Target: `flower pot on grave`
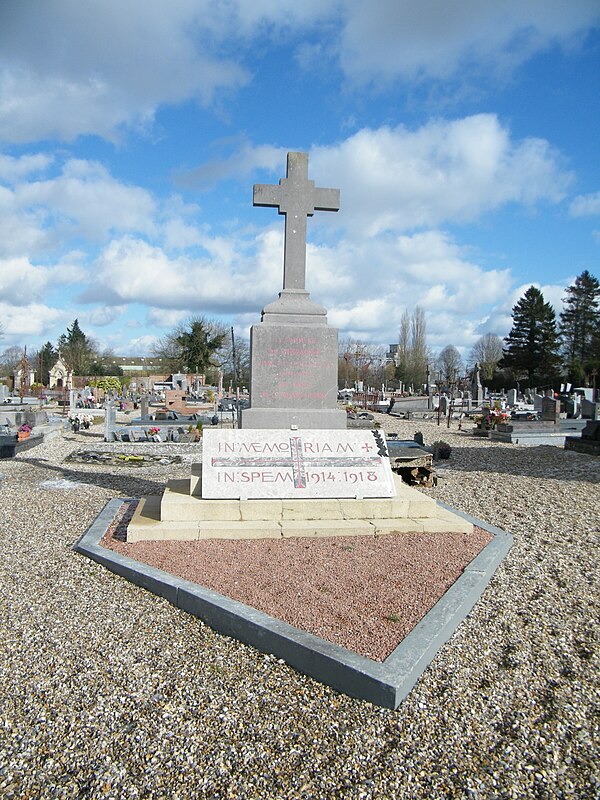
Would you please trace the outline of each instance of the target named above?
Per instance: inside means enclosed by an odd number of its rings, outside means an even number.
[[[24,440],[30,437],[31,433],[32,432],[26,431],[18,431],[17,434],[17,440],[20,441]]]

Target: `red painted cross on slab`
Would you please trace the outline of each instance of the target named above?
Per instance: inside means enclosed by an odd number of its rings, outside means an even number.
[[[276,467],[292,469],[294,487],[298,489],[305,489],[308,483],[307,468],[320,469],[345,467],[355,469],[359,468],[372,469],[381,465],[382,459],[381,455],[365,456],[309,456],[305,453],[301,436],[292,436],[289,440],[289,456],[257,456],[211,457],[211,467],[245,467],[249,468]],[[375,449],[371,447],[367,449]]]

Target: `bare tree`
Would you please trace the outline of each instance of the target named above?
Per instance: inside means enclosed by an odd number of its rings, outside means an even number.
[[[498,363],[502,359],[503,353],[503,343],[501,338],[497,335],[493,333],[487,333],[476,341],[471,350],[470,355],[470,361],[473,366],[477,362],[481,369],[482,378],[487,381],[492,379]]]
[[[377,387],[385,382],[385,354],[386,350],[384,346],[366,342],[349,337],[339,342],[338,382],[339,386],[351,386],[354,382],[362,381],[368,386]]]
[[[405,310],[403,313],[400,324],[398,349],[396,358],[398,366],[403,366],[406,371],[409,365],[411,344],[411,323],[409,311]]]
[[[459,351],[452,345],[447,345],[440,353],[437,359],[437,367],[442,377],[447,383],[453,383],[460,377],[463,369],[463,363]]]
[[[250,362],[250,346],[248,340],[237,335],[232,337],[231,333],[233,329],[231,329],[225,339],[223,345],[215,355],[215,360],[220,366],[223,376],[223,383],[225,387],[230,384],[236,388],[245,386],[249,386]]]
[[[426,382],[429,354],[426,342],[426,324],[424,311],[417,305],[411,315],[408,309],[404,311],[400,323],[398,348],[396,356],[397,377],[402,381],[419,388]]]
[[[4,350],[0,356],[0,371],[6,376],[12,377],[13,373],[17,369],[25,348],[15,345]]]
[[[411,363],[412,379],[415,386],[421,386],[427,381],[427,368],[429,357],[426,340],[426,323],[424,311],[421,307],[415,306],[411,322]]]

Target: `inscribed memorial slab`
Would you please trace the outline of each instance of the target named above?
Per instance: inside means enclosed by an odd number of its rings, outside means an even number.
[[[238,498],[248,499],[271,498],[293,498],[394,497],[396,493],[384,435],[378,430],[351,431],[329,430],[287,430],[244,429],[238,430],[206,430],[203,437],[202,493],[203,499]]]

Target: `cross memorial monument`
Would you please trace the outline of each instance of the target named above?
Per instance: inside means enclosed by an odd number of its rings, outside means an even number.
[[[260,324],[251,327],[250,407],[242,412],[241,427],[269,429],[340,429],[346,427],[346,412],[337,409],[338,331],[327,324],[326,309],[311,300],[305,285],[306,261],[306,232],[307,216],[312,216],[316,210],[335,211],[339,210],[339,189],[315,188],[315,182],[308,179],[308,153],[289,152],[287,158],[287,174],[277,185],[258,184],[254,186],[254,205],[276,207],[285,218],[283,286],[278,299],[263,308]]]

